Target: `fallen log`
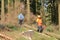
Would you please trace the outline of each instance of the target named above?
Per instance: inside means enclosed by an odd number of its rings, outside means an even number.
[[[60,35],[54,33],[48,32],[44,32],[44,34],[49,35],[49,36],[57,38],[59,40],[60,40]]]
[[[5,35],[0,33],[0,37],[6,40],[13,40],[13,39]]]

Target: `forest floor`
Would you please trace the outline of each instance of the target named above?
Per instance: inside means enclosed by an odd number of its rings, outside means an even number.
[[[11,40],[60,40],[60,35],[58,33],[55,34],[56,33],[48,32],[46,30],[43,33],[40,33],[36,31],[36,28],[32,27],[33,25],[26,25],[25,23],[24,26],[21,27],[12,27],[10,29],[13,29],[11,31],[4,30],[0,31],[0,33],[4,35],[4,34],[10,38],[11,38]],[[33,34],[31,34],[32,35],[32,37],[31,36],[27,36],[27,35],[30,35],[30,32],[28,30],[32,30],[32,32]],[[0,37],[0,40],[5,40],[3,37]],[[24,35],[23,35],[24,34]],[[7,40],[7,39],[6,40]]]

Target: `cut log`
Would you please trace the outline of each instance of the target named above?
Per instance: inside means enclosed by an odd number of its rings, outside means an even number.
[[[6,40],[13,40],[13,39],[5,35],[0,33],[0,37],[4,38]]]

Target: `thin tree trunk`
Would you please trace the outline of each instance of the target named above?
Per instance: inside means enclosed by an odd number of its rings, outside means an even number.
[[[27,22],[30,22],[30,5],[29,0],[27,0]]]
[[[44,0],[41,0],[41,8],[40,12],[43,20],[43,24],[46,25],[45,21],[45,17],[44,6]]]
[[[14,0],[15,2],[14,6],[15,14],[15,16],[17,12],[18,15],[18,13],[19,9],[18,11],[19,7],[18,8],[19,4],[19,0]]]
[[[17,12],[16,9],[17,5],[16,4],[16,0],[14,0],[14,12],[15,16]]]
[[[5,19],[4,15],[5,17],[4,12],[4,0],[0,0],[2,1],[1,6],[2,4],[1,8],[2,6],[1,11],[1,22],[4,23],[4,17]]]
[[[18,20],[17,17],[19,9],[18,11],[19,6],[18,8],[19,2],[18,4],[19,0],[14,0],[14,15],[16,16],[12,17],[15,19],[12,19],[16,22],[14,22],[15,24]]]
[[[10,0],[8,0],[8,13],[10,13]]]
[[[14,7],[13,0],[10,2],[10,8],[9,8],[10,10],[11,16],[14,10]],[[10,1],[11,0],[9,0],[9,1]]]
[[[18,0],[19,3],[18,8],[18,12],[19,14],[21,10],[20,9],[20,2],[21,4],[20,0]]]
[[[15,8],[14,6],[15,10],[16,10],[16,0],[15,1]],[[15,11],[15,12],[16,12],[16,11]]]
[[[37,11],[37,1],[39,0],[36,0],[36,13]]]
[[[8,0],[8,18],[7,16],[8,23],[11,22],[11,9],[10,4],[10,0]]]
[[[59,22],[59,31],[60,29],[60,1],[58,4],[58,10]]]

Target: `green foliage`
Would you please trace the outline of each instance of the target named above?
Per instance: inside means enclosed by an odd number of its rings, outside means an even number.
[[[56,25],[58,24],[58,7],[57,7],[57,3],[56,0],[52,0],[52,1],[51,0],[49,0],[49,2],[48,2],[47,12],[51,13],[50,17],[51,16],[51,22]],[[53,2],[52,2],[53,1]]]
[[[17,27],[11,24],[7,24],[6,26],[11,29],[13,30],[17,30]]]
[[[53,29],[51,28],[47,28],[47,31],[52,32],[53,32]]]
[[[26,38],[22,37],[21,37],[18,39],[15,40],[28,40]]]
[[[36,11],[36,4],[35,0],[33,0],[32,2],[31,0],[30,7],[31,10],[35,15]]]
[[[6,14],[8,10],[8,8],[7,10],[8,0],[4,0],[4,9]]]
[[[38,0],[36,3],[36,10],[37,14],[40,14],[41,4],[41,0]]]
[[[56,38],[52,37],[50,37],[50,38],[43,35],[38,34],[40,33],[34,32],[34,34],[32,38],[32,40],[56,40]]]
[[[53,32],[54,31],[54,27],[53,26],[49,26],[45,29],[49,32]]]
[[[11,24],[7,24],[6,26],[12,30],[15,31],[15,30],[19,30],[21,32],[28,30],[27,29],[23,27],[20,26],[18,29],[18,27]]]
[[[27,30],[27,28],[26,28],[23,27],[19,28],[20,32],[28,31]]]

